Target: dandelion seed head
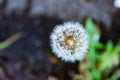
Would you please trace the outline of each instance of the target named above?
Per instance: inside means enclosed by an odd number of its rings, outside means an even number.
[[[52,49],[56,56],[60,58],[65,61],[70,62],[75,62],[77,60],[82,60],[87,52],[88,48],[88,36],[84,29],[83,30],[83,26],[77,22],[66,22],[62,25],[59,25],[55,26],[55,29],[54,27],[53,31],[50,36],[50,42]]]

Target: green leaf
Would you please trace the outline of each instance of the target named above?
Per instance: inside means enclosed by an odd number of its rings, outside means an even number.
[[[110,41],[108,41],[106,47],[106,52],[108,53],[112,53],[114,49],[113,47],[113,43]]]
[[[95,34],[99,34],[100,36],[100,33],[98,29],[94,23],[91,18],[88,18],[85,23],[85,26],[87,31],[90,36],[91,37],[95,35]]]

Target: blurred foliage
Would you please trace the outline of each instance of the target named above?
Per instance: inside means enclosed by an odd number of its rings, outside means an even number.
[[[107,43],[105,44],[101,43],[99,40],[101,34],[100,33],[99,29],[94,23],[92,20],[93,19],[88,18],[85,23],[85,27],[87,32],[89,35],[89,49],[87,55],[84,59],[84,60],[79,62],[79,74],[77,74],[75,75],[73,80],[118,80],[120,77],[120,67],[119,69],[120,63],[120,41],[118,41],[118,44],[114,45],[113,45],[112,41],[107,41]]]
[[[6,48],[18,40],[22,37],[23,37],[22,33],[20,32],[18,33],[17,33],[10,37],[4,41],[0,42],[0,50],[2,50]]]

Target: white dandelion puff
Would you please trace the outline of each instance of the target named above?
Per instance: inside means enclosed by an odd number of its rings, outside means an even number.
[[[88,36],[84,29],[83,30],[83,26],[77,22],[67,22],[62,25],[59,25],[55,26],[55,29],[54,27],[53,31],[50,36],[50,42],[52,49],[56,56],[60,58],[65,61],[71,62],[75,62],[77,60],[82,60],[87,52],[88,48]]]

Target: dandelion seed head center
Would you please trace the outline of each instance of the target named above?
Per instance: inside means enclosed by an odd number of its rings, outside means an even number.
[[[77,39],[71,35],[67,36],[64,38],[64,43],[67,49],[71,49],[70,50],[75,48],[76,47]]]

